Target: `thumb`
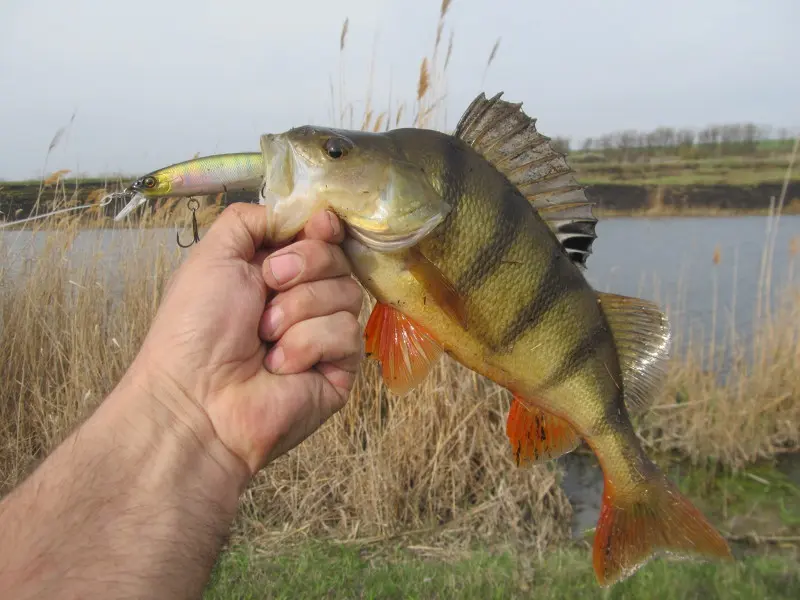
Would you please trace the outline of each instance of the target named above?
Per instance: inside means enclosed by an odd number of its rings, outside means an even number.
[[[218,258],[239,258],[249,262],[253,259],[259,249],[264,245],[267,232],[267,214],[264,206],[246,203],[233,203],[224,209],[202,240],[198,243],[196,248],[198,252],[204,254],[209,253]]]

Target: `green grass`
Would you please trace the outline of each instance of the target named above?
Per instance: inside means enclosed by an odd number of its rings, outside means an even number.
[[[795,537],[800,536],[800,487],[769,462],[750,466],[736,473],[712,466],[707,469],[674,464],[668,470],[670,476],[679,486],[716,525],[735,536],[783,537],[790,536]]]
[[[236,546],[221,556],[205,594],[205,599],[306,598],[545,598],[549,599],[576,598],[709,599],[713,598],[760,599],[800,598],[800,570],[796,557],[788,553],[745,557],[734,564],[721,564],[659,560],[651,562],[627,580],[608,590],[601,589],[594,580],[589,548],[548,551],[541,560],[479,549],[457,559],[424,558],[408,550],[346,547],[318,542],[308,542],[276,555],[260,554],[250,546]]]

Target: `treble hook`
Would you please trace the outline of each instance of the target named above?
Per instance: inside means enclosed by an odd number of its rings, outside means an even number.
[[[192,219],[193,241],[187,245],[183,245],[180,240],[180,233],[176,231],[176,243],[182,248],[187,248],[200,241],[198,230],[198,226],[196,212],[199,207],[199,202],[194,198],[190,198],[187,203],[188,208],[192,211]]]

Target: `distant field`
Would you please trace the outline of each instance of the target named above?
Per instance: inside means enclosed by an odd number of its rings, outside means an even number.
[[[696,184],[749,185],[782,182],[791,158],[789,154],[772,155],[763,157],[737,156],[699,159],[686,159],[675,156],[668,156],[637,160],[608,160],[600,154],[577,151],[568,154],[568,159],[583,184],[609,183],[624,183],[632,185],[691,185]],[[67,188],[121,188],[143,174],[130,174],[105,177],[90,177],[72,178],[67,174],[62,181]],[[0,195],[3,187],[12,188],[22,187],[39,189],[40,181],[32,179],[16,181],[0,181]],[[795,181],[800,181],[800,165],[796,165],[790,178]]]
[[[609,183],[631,185],[678,185],[682,186],[703,185],[723,185],[750,186],[768,183],[782,183],[785,177],[790,157],[756,159],[747,157],[734,157],[719,159],[685,159],[673,158],[641,162],[588,161],[585,154],[577,154],[569,158],[581,182],[590,185]],[[800,181],[800,164],[793,171],[790,178],[793,181]]]
[[[689,159],[666,156],[637,161],[608,160],[596,153],[574,152],[568,156],[580,182],[590,187],[589,193],[598,203],[598,216],[657,216],[755,214],[765,214],[769,209],[770,198],[779,196],[791,157],[787,155],[754,156]],[[43,187],[40,181],[0,182],[0,211],[4,219],[17,219],[29,215],[39,199],[40,210],[99,201],[105,192],[122,190],[134,177],[70,179],[68,173],[64,177],[50,176]],[[783,213],[800,213],[800,164],[790,172],[790,182]],[[252,202],[256,199],[256,191],[232,193],[226,198],[213,198],[213,202],[224,204],[237,201]],[[115,204],[105,208],[104,214],[109,217],[122,207]],[[150,205],[161,205],[162,201]]]

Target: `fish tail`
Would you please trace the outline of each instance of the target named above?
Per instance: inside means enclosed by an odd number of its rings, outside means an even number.
[[[598,582],[603,588],[628,577],[657,554],[667,554],[675,558],[715,558],[733,560],[729,545],[700,512],[655,465],[648,460],[648,476],[624,490],[617,488],[605,472],[603,501],[594,539],[593,564]]]

